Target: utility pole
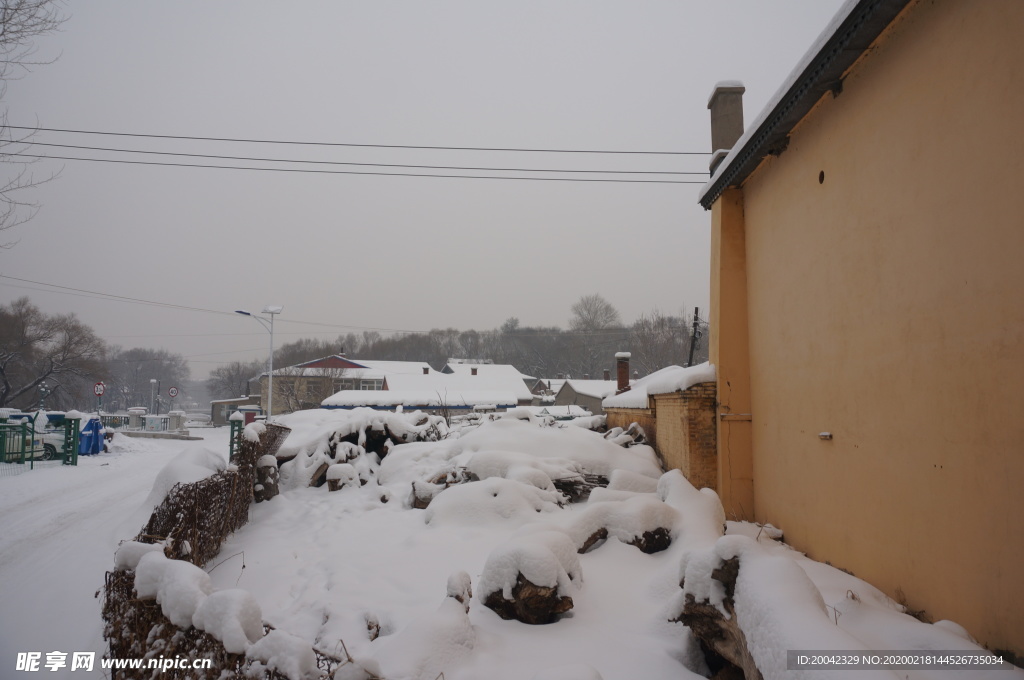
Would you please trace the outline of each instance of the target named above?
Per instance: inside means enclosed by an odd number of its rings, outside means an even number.
[[[699,319],[699,307],[695,307],[692,330],[688,361],[687,363],[687,367],[692,366],[695,348],[697,339],[700,337],[700,333],[698,329]]]

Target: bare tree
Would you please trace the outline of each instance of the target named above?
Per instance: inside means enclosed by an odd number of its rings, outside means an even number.
[[[84,324],[73,315],[47,315],[31,303],[28,298],[20,298],[5,306],[0,306],[0,407],[27,407],[37,400],[44,382],[54,404],[70,401],[81,393],[82,384],[103,378],[106,374],[104,361],[106,346],[90,327]]]
[[[111,408],[126,408],[134,406],[149,406],[151,396],[164,402],[169,387],[178,387],[180,391],[189,382],[190,372],[188,362],[182,355],[172,353],[164,349],[135,348],[126,350],[116,347],[110,351],[108,360],[111,392],[108,403]],[[159,393],[155,393],[151,380],[158,380]]]
[[[571,308],[572,317],[570,321],[570,329],[575,332],[590,332],[607,329],[621,328],[622,324],[620,316],[614,306],[599,294],[583,295]]]
[[[248,396],[253,389],[259,390],[259,378],[261,373],[265,371],[266,365],[264,361],[255,360],[248,362],[234,362],[218,367],[211,371],[210,376],[206,382],[208,392],[215,399],[228,399],[243,396]]]
[[[5,98],[8,83],[23,76],[36,66],[52,62],[36,59],[34,41],[37,37],[57,30],[65,19],[59,10],[60,0],[0,0],[0,101]],[[32,218],[38,210],[38,205],[24,197],[27,191],[53,178],[55,174],[38,178],[31,170],[32,160],[23,160],[19,155],[31,143],[32,131],[15,134],[9,125],[6,105],[0,111],[0,162],[12,168],[0,182],[0,231],[6,231]],[[13,243],[0,243],[0,248],[10,247]]]

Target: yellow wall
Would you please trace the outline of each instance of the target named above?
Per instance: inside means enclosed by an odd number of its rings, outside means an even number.
[[[744,334],[721,284],[720,345],[736,327],[749,345],[755,519],[780,525],[794,547],[853,572],[893,595],[901,588],[912,607],[962,623],[982,644],[1024,653],[1024,197],[1024,1],[962,2],[923,0],[910,6],[851,70],[838,97],[826,96],[793,132],[787,151],[763,163],[743,187],[738,228],[744,228],[749,336]],[[743,369],[723,355],[716,363],[721,383]],[[725,194],[715,212],[726,212],[737,197]],[[832,442],[818,439],[822,431],[834,433]]]
[[[711,303],[709,360],[716,368],[719,409],[717,440],[719,453],[717,490],[728,518],[735,520],[754,520],[754,495],[751,438],[751,406],[748,356],[747,271],[744,218],[744,200],[742,191],[731,189],[725,191],[712,208],[711,277]]]

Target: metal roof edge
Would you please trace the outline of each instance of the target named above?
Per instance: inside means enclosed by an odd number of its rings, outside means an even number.
[[[766,156],[782,154],[791,131],[827,92],[840,93],[842,86],[842,78],[846,71],[874,42],[912,0],[861,0],[837,26],[810,59],[803,58],[808,63],[782,96],[756,119],[757,129],[748,135],[740,148],[733,150],[700,194],[699,204],[708,210],[727,188],[741,184],[760,164]]]

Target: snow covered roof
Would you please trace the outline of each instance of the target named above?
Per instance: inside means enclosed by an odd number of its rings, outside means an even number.
[[[526,376],[513,366],[506,364],[480,363],[476,364],[461,362],[453,364],[448,362],[442,372],[457,377],[475,381],[472,385],[482,388],[491,389],[509,390],[515,393],[519,401],[529,401],[534,397],[525,381],[534,379],[530,376]],[[473,369],[476,369],[476,375],[473,375]]]
[[[699,383],[716,381],[716,375],[714,366],[706,362],[690,367],[670,366],[662,369],[632,383],[630,390],[621,394],[611,394],[602,401],[602,408],[647,408],[649,395],[672,393],[685,390]]]
[[[549,404],[540,406],[523,406],[518,408],[527,410],[531,414],[538,416],[550,415],[556,417],[583,417],[592,415],[591,412],[578,405],[561,405],[557,406]]]
[[[321,405],[326,408],[349,408],[361,406],[376,407],[393,407],[398,406],[419,408],[456,407],[471,407],[485,404],[503,408],[516,407],[517,401],[514,394],[506,391],[482,390],[464,390],[456,388],[444,390],[416,389],[380,390],[346,390],[338,392],[324,400]]]
[[[909,0],[847,0],[770,100],[768,104],[736,143],[700,193],[699,203],[708,210],[727,187],[740,185],[760,164],[764,158],[785,148],[789,133],[825,94],[841,86],[842,78],[849,67],[864,53],[881,33],[906,6]]]
[[[560,391],[567,385],[578,394],[592,397],[601,398],[616,391],[618,384],[616,380],[581,380],[571,379],[565,381]]]
[[[426,362],[359,360],[353,360],[335,355],[296,365],[274,370],[274,376],[297,377],[307,377],[334,376],[365,379],[382,379],[393,374],[423,374],[425,368],[430,373],[437,373]],[[341,361],[328,361],[336,358]]]

